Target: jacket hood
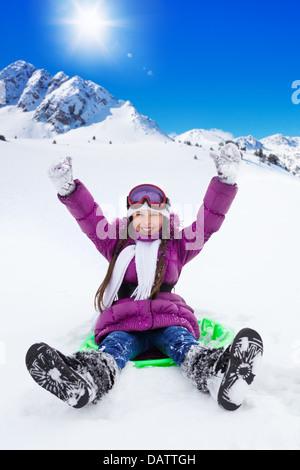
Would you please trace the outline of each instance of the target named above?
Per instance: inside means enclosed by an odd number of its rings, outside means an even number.
[[[172,240],[179,237],[175,235],[178,234],[183,227],[183,223],[178,214],[175,213],[170,211],[170,215],[169,219],[164,217],[163,226],[163,233],[160,229],[160,239],[164,233],[166,235],[163,237]],[[128,221],[127,216],[122,218],[117,218],[112,221],[112,226],[115,231],[116,235],[122,235],[122,233],[126,233],[126,229]],[[151,236],[143,236],[138,232],[132,230],[134,236],[129,238],[142,240],[147,241],[152,241]],[[157,239],[156,237],[152,239]]]

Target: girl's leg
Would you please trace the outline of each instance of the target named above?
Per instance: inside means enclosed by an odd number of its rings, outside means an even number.
[[[123,369],[128,361],[136,357],[145,351],[149,348],[149,342],[147,338],[147,334],[144,332],[132,332],[116,331],[109,334],[101,343],[98,350],[104,352],[113,356],[119,368]]]
[[[170,326],[170,327],[148,331],[149,339],[154,347],[155,346],[162,352],[173,360],[177,365],[181,365],[187,353],[192,346],[195,345],[199,346],[199,342],[198,342],[193,334],[189,332],[186,328],[179,326]]]
[[[113,386],[120,370],[115,360],[111,355],[91,349],[66,356],[59,351],[44,343],[38,343],[31,346],[26,355],[26,365],[30,374],[37,384],[74,408],[81,408],[90,403],[95,403],[101,399]]]
[[[200,344],[185,328],[177,327],[153,330],[151,337],[155,345],[163,352],[174,360],[180,367],[184,375],[191,380],[198,390],[204,393],[208,393],[217,400],[218,404],[226,410],[233,411],[239,408],[246,396],[249,387],[253,381],[258,370],[263,353],[263,343],[259,334],[254,330],[247,328],[240,330],[232,342],[226,349],[222,348],[218,349]]]

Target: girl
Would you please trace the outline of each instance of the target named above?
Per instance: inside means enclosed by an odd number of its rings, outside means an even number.
[[[80,408],[90,403],[96,403],[112,388],[118,376],[128,361],[154,348],[172,359],[199,390],[215,398],[220,406],[228,410],[236,410],[242,404],[249,386],[253,381],[263,350],[261,337],[256,331],[246,328],[240,331],[228,347],[217,349],[203,346],[198,341],[200,333],[198,323],[193,310],[180,296],[171,291],[179,279],[182,268],[199,253],[212,234],[220,228],[237,192],[236,178],[241,156],[236,146],[230,143],[222,148],[220,155],[211,154],[219,174],[211,180],[196,219],[190,227],[180,230],[175,214],[170,212],[170,202],[163,191],[153,184],[142,184],[132,189],[127,198],[127,217],[109,223],[87,189],[78,179],[73,180],[72,162],[70,157],[53,164],[49,171],[49,175],[58,192],[58,197],[99,251],[109,262],[108,271],[95,296],[95,306],[100,312],[95,328],[95,339],[100,349],[80,352],[67,356],[44,343],[35,344],[29,348],[26,357],[26,365],[31,376],[38,384],[74,408]]]

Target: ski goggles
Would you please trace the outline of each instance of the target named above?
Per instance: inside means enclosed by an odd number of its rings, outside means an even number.
[[[140,184],[142,185],[135,186],[130,192],[127,198],[127,209],[134,205],[141,205],[145,202],[147,202],[149,206],[153,207],[154,209],[161,210],[165,208],[170,205],[170,201],[166,196],[162,189],[157,186],[150,184]]]

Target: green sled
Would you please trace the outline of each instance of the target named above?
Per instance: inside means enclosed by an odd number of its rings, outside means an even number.
[[[235,335],[235,333],[233,329],[223,325],[209,318],[203,318],[202,320],[198,320],[200,331],[200,335],[199,342],[205,345],[216,348],[225,347],[232,342]],[[153,367],[163,367],[178,366],[171,358],[154,358],[156,359],[136,360],[131,361],[136,368]],[[99,346],[95,342],[94,334],[92,334],[83,341],[78,350],[82,352],[92,348],[97,350]]]

